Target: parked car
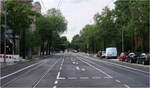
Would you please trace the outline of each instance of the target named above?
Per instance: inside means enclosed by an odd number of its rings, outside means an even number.
[[[137,61],[137,57],[139,57],[139,54],[137,53],[129,53],[126,59],[124,60],[131,63],[135,63]]]
[[[117,58],[117,49],[114,47],[109,47],[111,48],[106,48],[106,56],[107,60],[109,58]]]
[[[106,53],[107,52],[103,51],[102,52],[101,58],[105,58]]]
[[[102,51],[98,51],[96,55],[97,57],[101,57],[102,53]]]
[[[126,57],[126,53],[122,52],[120,55],[119,60],[121,61],[125,61]]]
[[[137,60],[136,63],[145,65],[146,64],[150,64],[150,53],[145,54],[147,53],[142,53],[138,58],[137,56]]]

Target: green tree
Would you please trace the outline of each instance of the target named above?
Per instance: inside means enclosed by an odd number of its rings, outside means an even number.
[[[12,29],[13,31],[13,40],[14,46],[16,46],[15,41],[15,36],[16,34],[19,35],[20,39],[20,55],[23,56],[24,59],[26,55],[26,31],[29,29],[30,25],[33,21],[32,15],[33,17],[35,14],[36,13],[32,11],[31,8],[29,8],[26,4],[20,3],[14,0],[10,0],[12,1],[4,2],[3,3],[3,7],[2,11],[5,11],[6,8],[5,7],[6,2],[8,4],[7,7],[7,25],[8,29]],[[2,24],[4,24],[4,13],[2,13]],[[15,54],[15,50],[14,48],[14,52]]]

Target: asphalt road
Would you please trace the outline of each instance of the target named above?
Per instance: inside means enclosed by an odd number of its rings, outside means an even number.
[[[66,88],[149,88],[149,76],[150,72],[149,71],[149,67],[129,64],[124,63],[120,62],[116,62],[108,60],[103,60],[96,58],[87,56],[83,54],[79,53],[60,53],[51,57],[47,57],[47,58],[36,61],[28,62],[30,63],[25,63],[18,65],[1,69],[1,84],[2,88],[9,88],[7,87],[16,88]]]

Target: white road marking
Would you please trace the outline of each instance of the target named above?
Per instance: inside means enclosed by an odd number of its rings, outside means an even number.
[[[68,79],[77,79],[77,77],[68,77]]]
[[[87,62],[83,61],[84,60],[78,59],[90,66],[102,73],[109,77],[110,78],[112,78],[112,76],[111,76],[105,72],[100,69],[99,69],[92,65]]]
[[[35,88],[40,82],[49,72],[56,64],[59,60],[58,60],[50,67],[52,68],[49,68],[45,74],[40,78],[41,79],[37,81],[37,83],[31,88]]]
[[[76,69],[79,70],[80,70],[79,66],[76,66]]]
[[[125,68],[130,69],[141,72],[145,73],[150,74],[150,72],[142,71],[144,70],[137,69],[130,67],[118,64],[105,61],[100,60],[102,61],[99,60],[93,59],[91,57],[83,56],[86,58],[90,58],[89,59],[101,62],[109,63],[110,64],[120,66]],[[79,56],[84,57],[80,55],[79,55]]]
[[[89,77],[80,77],[80,79],[89,79]]]
[[[111,77],[104,77],[104,79],[109,79]]]
[[[115,80],[116,82],[121,83],[119,80]]]
[[[15,74],[27,69],[32,67],[40,63],[42,62],[40,62],[38,63],[36,63],[26,67],[16,71],[12,73],[2,77],[0,77],[0,80],[4,79]]]
[[[127,88],[131,88],[126,84],[123,85]]]
[[[60,67],[60,70],[62,70],[62,67]]]
[[[93,79],[101,79],[101,77],[95,77],[97,76],[93,77],[91,78]]]
[[[75,62],[72,63],[75,64]]]
[[[12,82],[13,82],[18,79],[22,76],[29,73],[30,71],[30,70],[28,71],[21,75],[10,81],[3,85],[4,86],[5,86],[11,83]],[[32,71],[38,68],[42,65],[46,63],[42,63],[40,64],[34,68],[32,70],[31,68]]]
[[[55,86],[53,86],[53,88],[58,88]]]
[[[54,83],[54,84],[58,84],[58,83],[57,79]]]
[[[60,77],[57,79],[63,80],[67,78],[64,77]]]
[[[56,78],[57,79],[59,79],[60,73],[59,71]]]
[[[81,71],[85,71],[84,67],[83,69],[82,67]]]

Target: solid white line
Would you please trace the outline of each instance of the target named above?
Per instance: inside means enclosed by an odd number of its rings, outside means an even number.
[[[1,80],[13,75],[22,71],[32,67],[40,63],[36,63],[34,64],[33,64],[24,68],[23,68],[12,73],[2,77],[0,79]]]
[[[124,84],[124,85],[126,88],[130,88],[128,85]]]
[[[78,59],[90,66],[102,73],[106,75],[110,78],[112,78],[112,76],[111,76],[105,72],[100,69],[99,69],[92,65],[87,62],[83,61],[84,60]]]
[[[50,67],[52,68],[49,68],[45,74],[40,78],[41,79],[37,81],[37,83],[31,88],[35,88],[40,82],[49,72],[55,65],[59,60],[58,60]]]
[[[108,63],[114,65],[120,66],[125,68],[134,70],[145,73],[150,74],[150,72],[148,72],[137,69],[130,67],[118,64],[105,61],[100,60],[102,61],[93,59],[90,57],[85,56],[87,57],[84,58],[89,58],[91,60],[95,60],[96,61]],[[82,57],[84,56],[79,55]]]

